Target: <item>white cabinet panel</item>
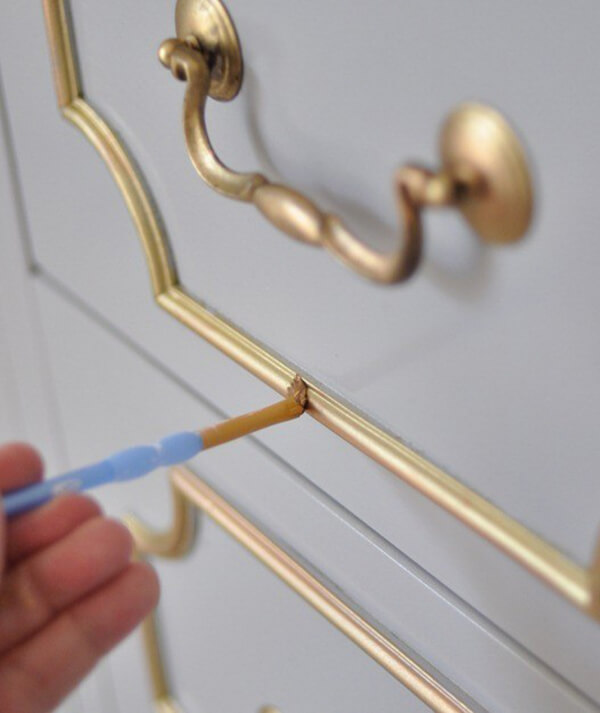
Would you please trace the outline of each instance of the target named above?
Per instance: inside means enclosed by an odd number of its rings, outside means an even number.
[[[0,442],[4,441],[13,440],[20,431],[19,422],[19,415],[20,405],[17,397],[12,366],[9,361],[8,348],[5,331],[1,320],[0,322],[0,400],[2,404],[2,408],[0,408]]]
[[[20,194],[17,188],[18,180],[15,157],[0,82],[0,330],[0,389],[4,398],[0,407],[0,439],[31,440],[44,453],[47,465],[51,468],[61,467],[61,450],[60,429],[52,410],[52,385],[48,377],[45,360],[45,346],[40,333],[38,312],[32,288],[33,279],[27,263],[26,251],[28,229]]]
[[[56,709],[55,713],[88,713],[87,710],[82,709],[80,699],[78,693],[74,693]]]

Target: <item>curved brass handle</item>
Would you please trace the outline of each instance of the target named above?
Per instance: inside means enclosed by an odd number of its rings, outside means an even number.
[[[395,188],[401,231],[398,249],[385,255],[372,249],[350,232],[339,217],[323,212],[303,194],[284,185],[272,183],[260,173],[240,173],[232,170],[219,160],[209,140],[205,119],[206,100],[209,95],[219,99],[232,99],[241,84],[242,61],[236,34],[231,20],[219,0],[179,0],[177,11],[178,39],[164,40],[159,51],[159,59],[178,79],[188,81],[184,102],[183,122],[188,153],[194,166],[206,183],[228,197],[253,203],[273,225],[295,239],[325,248],[347,265],[365,277],[381,283],[400,282],[411,276],[419,262],[422,250],[421,209],[426,206],[458,206],[476,230],[488,241],[505,242],[517,240],[528,227],[531,215],[531,187],[526,162],[518,141],[499,113],[480,105],[464,105],[449,117],[442,134],[442,167],[437,173],[412,164],[402,167],[395,176]]]

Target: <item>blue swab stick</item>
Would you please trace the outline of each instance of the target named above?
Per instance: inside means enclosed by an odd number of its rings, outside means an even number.
[[[165,437],[155,445],[135,446],[118,452],[99,462],[71,471],[59,476],[13,492],[6,495],[3,500],[4,513],[10,517],[34,508],[65,492],[77,492],[108,483],[130,480],[143,476],[161,466],[172,465],[190,459],[203,449],[203,440],[197,432],[181,432]]]
[[[305,390],[301,380],[295,380],[288,398],[258,411],[236,417],[197,432],[191,431],[178,432],[164,438],[154,445],[135,446],[116,453],[101,461],[21,489],[6,494],[2,501],[4,513],[9,517],[16,515],[39,506],[64,492],[78,492],[109,483],[131,480],[147,474],[160,467],[174,465],[190,459],[202,451],[274,424],[296,418],[304,412]]]

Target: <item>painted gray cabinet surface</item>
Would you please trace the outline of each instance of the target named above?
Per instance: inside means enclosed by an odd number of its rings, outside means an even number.
[[[243,90],[233,104],[210,103],[208,118],[215,147],[233,168],[261,170],[297,187],[340,214],[372,245],[389,249],[398,234],[390,176],[406,159],[436,164],[436,128],[453,105],[473,98],[499,107],[520,131],[534,167],[537,203],[534,226],[524,242],[509,248],[484,248],[452,213],[427,214],[425,264],[407,285],[373,286],[321,252],[282,237],[249,207],[218,196],[200,181],[186,155],[180,117],[184,88],[159,65],[155,49],[174,32],[173,3],[71,1],[70,8],[85,96],[117,131],[139,166],[161,214],[183,282],[196,297],[351,403],[581,563],[590,561],[598,538],[599,448],[596,435],[600,382],[598,211],[593,197],[600,147],[595,138],[600,111],[596,97],[598,6],[594,3],[375,2],[355,8],[337,0],[227,2],[240,36],[247,66]],[[0,436],[29,438],[45,449],[51,471],[76,465],[118,448],[269,403],[274,393],[155,306],[141,247],[118,189],[91,145],[57,111],[40,4],[11,2],[0,10],[0,44],[5,134],[1,203],[2,251],[0,395],[14,406],[0,413]],[[302,419],[197,459],[194,468],[336,586],[398,641],[485,711],[591,711],[600,708],[599,627],[455,520],[314,421]],[[186,710],[253,710],[271,701],[285,713],[311,710],[422,710],[422,704],[260,569],[210,524],[191,561],[159,566],[165,583],[165,617],[175,637],[166,643]],[[133,640],[123,647],[73,703],[73,712],[150,707],[139,643]],[[145,483],[102,495],[109,511],[119,515],[133,508],[159,526],[170,519],[164,473]],[[211,667],[210,641],[228,642],[244,616],[253,621],[245,640],[235,647],[239,685],[218,703],[227,672],[217,656],[206,689],[192,671]],[[239,572],[247,572],[248,596],[224,629],[217,627],[236,599],[216,596],[220,582],[240,588]]]

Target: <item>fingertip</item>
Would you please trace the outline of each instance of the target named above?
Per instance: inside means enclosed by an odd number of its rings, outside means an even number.
[[[37,450],[28,444],[21,442],[14,442],[0,446],[0,490],[5,491],[17,488],[41,480],[44,468],[42,459]]]
[[[52,545],[41,550],[31,557],[23,559],[13,571],[26,579],[32,578],[44,601],[51,603],[55,611],[70,605],[75,601],[104,586],[129,570],[133,545],[132,537],[126,527],[119,521],[100,516],[91,519],[77,527],[67,535]]]
[[[7,558],[13,563],[38,551],[53,544],[69,534],[87,521],[102,516],[102,510],[98,502],[88,496],[72,493],[65,493],[40,507],[14,518],[9,524]]]
[[[25,442],[19,441],[15,441],[0,446],[0,457],[7,456],[20,462],[29,469],[41,475],[43,468],[43,461],[41,456],[37,449]]]
[[[78,493],[71,493],[65,492],[46,505],[49,512],[53,514],[58,510],[62,516],[70,515],[70,518],[79,522],[83,522],[94,517],[99,517],[103,515],[103,511],[100,504],[97,500],[90,496]]]
[[[85,626],[91,630],[87,638],[97,641],[97,649],[104,653],[125,637],[152,613],[159,600],[160,588],[157,574],[150,565],[142,561],[136,561],[130,563],[122,573],[82,602],[81,607],[76,607],[81,613],[84,609],[88,615],[84,616]]]
[[[136,562],[130,564],[123,572],[86,596],[75,601],[33,636],[7,654],[4,667],[0,667],[0,706],[2,710],[25,711],[24,701],[31,700],[30,689],[36,692],[35,711],[53,710],[62,698],[91,670],[98,660],[140,624],[157,603],[159,590],[158,579],[153,569],[146,563]],[[23,675],[15,686],[15,672],[19,672]],[[27,710],[35,710],[30,706]]]
[[[140,599],[140,609],[141,617],[143,618],[156,608],[160,598],[160,581],[157,572],[150,564],[144,561],[131,563],[130,568],[131,576],[137,578],[137,583],[138,595]]]
[[[109,553],[116,559],[127,561],[131,558],[133,551],[134,544],[132,535],[126,526],[119,520],[102,516],[94,520],[94,526],[98,528],[96,536],[101,542],[105,551]]]

